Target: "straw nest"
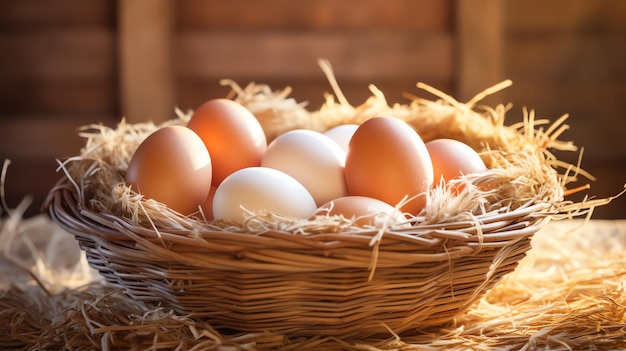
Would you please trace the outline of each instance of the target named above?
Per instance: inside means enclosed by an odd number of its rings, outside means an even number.
[[[274,91],[264,85],[251,84],[244,88],[231,81],[224,81],[233,91],[229,97],[243,104],[257,116],[270,140],[284,131],[299,128],[322,130],[344,123],[358,123],[379,115],[394,116],[413,125],[425,141],[442,137],[458,139],[478,150],[490,170],[459,179],[466,185],[458,195],[440,186],[425,194],[426,205],[420,214],[408,220],[409,226],[358,227],[353,219],[321,214],[312,219],[287,218],[272,212],[251,213],[242,223],[205,220],[202,213],[183,217],[162,204],[133,192],[124,183],[124,173],[133,151],[146,136],[163,125],[120,123],[115,129],[99,125],[88,126],[80,133],[87,141],[80,154],[61,163],[62,179],[51,191],[45,206],[56,223],[76,236],[90,263],[111,285],[121,288],[134,300],[149,306],[162,306],[211,324],[219,330],[246,332],[272,331],[292,335],[335,335],[345,337],[365,337],[378,334],[405,333],[450,321],[514,268],[529,249],[531,237],[551,219],[586,214],[602,200],[577,203],[565,200],[569,185],[585,172],[558,160],[550,150],[576,150],[574,144],[557,139],[567,128],[564,117],[551,124],[524,110],[524,122],[506,127],[505,116],[511,106],[484,107],[476,105],[483,97],[509,86],[508,80],[480,94],[466,104],[420,82],[417,86],[438,97],[433,101],[411,95],[407,104],[388,105],[382,92],[371,85],[372,97],[359,106],[352,106],[344,99],[327,62],[320,62],[334,90],[320,109],[312,112],[289,97],[289,89]],[[185,124],[191,114],[177,111],[177,117],[164,124]]]

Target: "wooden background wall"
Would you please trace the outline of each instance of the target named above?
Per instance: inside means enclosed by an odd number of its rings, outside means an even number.
[[[231,78],[244,85],[251,81],[268,84],[276,89],[291,85],[295,99],[309,102],[311,109],[320,105],[323,94],[331,89],[316,62],[319,57],[330,59],[342,88],[353,105],[369,96],[368,84],[375,83],[391,101],[403,101],[403,92],[420,93],[414,83],[424,81],[464,101],[481,90],[509,77],[515,85],[488,99],[488,103],[513,102],[510,123],[520,121],[522,106],[534,108],[538,116],[553,120],[568,112],[572,128],[564,136],[585,147],[582,167],[599,177],[588,193],[602,198],[618,193],[626,181],[626,143],[623,136],[626,114],[626,4],[620,0],[555,0],[550,2],[518,0],[347,0],[343,1],[235,0],[137,0],[129,1],[89,0],[8,0],[0,2],[0,160],[10,159],[5,188],[7,203],[14,208],[27,194],[35,198],[28,213],[37,213],[42,199],[57,178],[55,159],[75,155],[82,144],[76,129],[91,122],[114,126],[123,116],[131,121],[171,119],[174,108],[191,109],[207,99],[224,96],[229,90],[218,83],[223,78]],[[625,218],[626,196],[596,211],[595,218]],[[575,161],[577,155],[563,156]]]

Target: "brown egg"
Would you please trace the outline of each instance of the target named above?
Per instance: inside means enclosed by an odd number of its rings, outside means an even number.
[[[423,141],[415,130],[404,121],[391,117],[374,117],[361,124],[352,137],[348,147],[345,168],[345,174],[349,195],[356,195],[372,197],[394,206],[398,204],[405,196],[412,197],[417,197],[403,206],[400,210],[414,214],[419,213],[423,207],[424,201],[423,196],[417,196],[427,190],[433,182],[433,170],[431,160]]]
[[[213,185],[219,185],[227,176],[240,169],[248,167],[259,166],[263,155],[267,148],[267,140],[260,123],[252,113],[242,105],[234,101],[226,99],[213,99],[204,103],[197,108],[189,121],[187,126],[201,137],[212,158],[213,170]]]
[[[434,185],[438,185],[441,181],[444,184],[451,180],[459,177],[463,174],[477,173],[486,171],[487,167],[478,153],[466,144],[460,141],[452,139],[437,139],[425,143],[432,161],[434,173]],[[454,190],[460,191],[463,187],[460,183]]]
[[[203,204],[211,186],[212,172],[211,158],[204,144],[198,135],[191,130],[183,126],[169,126],[158,129],[148,136],[138,147],[129,162],[125,177],[126,184],[130,186],[133,190],[147,197],[163,203],[172,209],[184,215],[198,211],[199,206]]]
[[[318,214],[325,215],[342,215],[346,218],[351,219],[355,219],[355,224],[359,226],[381,226],[387,224],[388,219],[390,221],[388,224],[399,224],[405,221],[406,217],[396,208],[380,200],[369,197],[361,196],[345,196],[330,201],[319,207]]]

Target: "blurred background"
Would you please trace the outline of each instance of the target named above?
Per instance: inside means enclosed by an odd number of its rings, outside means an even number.
[[[26,195],[34,198],[27,215],[39,213],[42,200],[58,178],[56,160],[77,155],[83,142],[77,135],[78,127],[97,122],[114,127],[123,116],[133,123],[146,120],[161,121],[174,117],[174,108],[193,109],[207,99],[225,96],[230,89],[219,84],[222,78],[231,78],[244,87],[250,82],[265,83],[277,90],[291,85],[294,99],[308,102],[311,110],[320,106],[324,93],[332,91],[316,61],[323,57],[331,61],[340,85],[352,105],[360,104],[370,95],[368,84],[376,84],[391,102],[406,102],[403,92],[433,98],[415,86],[419,80],[433,86],[462,101],[505,79],[512,79],[513,86],[485,100],[485,104],[513,103],[507,123],[520,122],[524,106],[535,110],[537,117],[555,120],[567,112],[571,128],[561,137],[585,148],[582,167],[598,178],[582,196],[609,197],[621,192],[626,179],[626,1],[620,0],[471,0],[323,0],[317,1],[255,0],[119,0],[0,0],[0,161],[10,159],[4,186],[6,204],[14,208]],[[626,195],[596,210],[593,218],[625,218]],[[568,162],[577,162],[577,152],[559,156]]]

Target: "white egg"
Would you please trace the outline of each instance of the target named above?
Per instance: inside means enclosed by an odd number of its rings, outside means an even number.
[[[255,212],[264,211],[274,212],[289,217],[308,218],[316,211],[317,205],[305,187],[292,177],[278,170],[264,167],[250,167],[236,171],[225,178],[215,191],[212,208],[214,220],[221,219],[239,221],[243,219],[247,211]]]
[[[320,205],[335,198],[347,195],[347,189],[344,172],[346,153],[340,146],[327,136],[319,132],[300,129],[286,132],[280,135],[270,143],[261,161],[261,166],[279,170],[290,175],[303,185],[313,197],[316,203]]]
[[[346,151],[352,136],[358,127],[358,124],[342,124],[329,129],[323,133],[325,135],[329,137],[342,147]]]

